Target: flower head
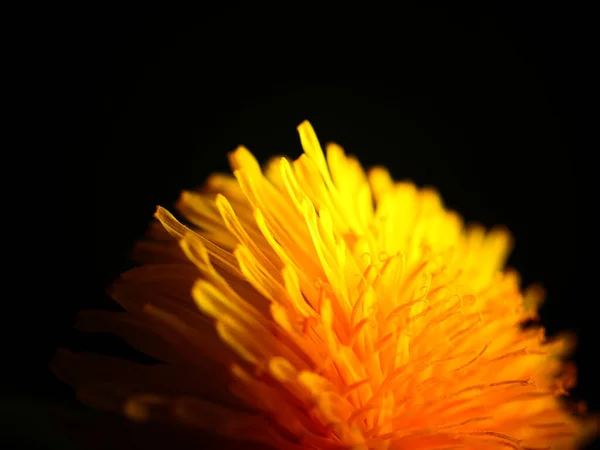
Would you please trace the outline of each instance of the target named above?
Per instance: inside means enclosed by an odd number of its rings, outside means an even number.
[[[131,419],[175,421],[232,439],[253,441],[281,449],[466,449],[511,448],[516,449],[573,448],[594,430],[597,422],[579,418],[567,411],[561,398],[575,382],[574,368],[562,360],[574,343],[570,335],[547,340],[542,326],[522,327],[523,322],[536,319],[543,292],[537,286],[521,292],[518,274],[504,266],[512,242],[507,230],[464,225],[458,214],[445,209],[437,192],[393,181],[385,169],[378,167],[365,173],[358,162],[333,143],[324,153],[309,122],[298,126],[304,153],[294,162],[278,157],[262,168],[247,149],[240,147],[228,156],[235,176],[213,175],[198,192],[183,192],[177,206],[187,225],[159,206],[148,240],[137,245],[136,258],[145,264],[123,275],[111,290],[114,298],[127,312],[86,312],[80,315],[79,328],[89,331],[111,331],[164,364],[145,366],[99,355],[59,352],[54,364],[57,374],[77,386],[81,398],[96,407],[121,409]]]

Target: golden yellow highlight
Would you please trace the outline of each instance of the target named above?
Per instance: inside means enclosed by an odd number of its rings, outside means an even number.
[[[108,331],[118,334],[134,346],[166,363],[146,367],[108,357],[60,352],[54,363],[58,375],[78,387],[81,398],[98,408],[119,408],[133,420],[168,420],[207,430],[227,438],[254,441],[279,449],[573,449],[597,430],[597,419],[583,419],[567,411],[560,398],[575,384],[574,368],[562,360],[574,343],[569,335],[547,341],[542,326],[524,329],[519,324],[536,317],[544,292],[536,286],[521,293],[518,275],[504,266],[512,242],[508,231],[499,228],[488,232],[480,226],[465,227],[459,215],[445,209],[437,192],[393,181],[386,169],[378,167],[365,173],[358,161],[332,143],[323,152],[311,125],[305,121],[298,128],[304,152],[295,162],[277,157],[263,168],[243,146],[228,155],[234,175],[213,175],[199,192],[184,192],[176,207],[191,226],[185,226],[161,206],[155,214],[164,230],[153,227],[150,240],[140,244],[135,256],[146,264],[125,274],[113,288],[113,296],[128,313],[85,312],[78,325],[86,331]]]

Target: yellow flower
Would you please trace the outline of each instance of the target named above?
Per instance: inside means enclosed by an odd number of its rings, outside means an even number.
[[[183,192],[177,207],[190,226],[183,225],[159,206],[149,240],[138,244],[135,257],[145,264],[123,275],[111,292],[127,312],[83,312],[78,321],[82,330],[112,332],[165,364],[139,365],[106,356],[58,352],[53,370],[77,388],[81,399],[98,408],[119,409],[136,421],[159,420],[181,423],[235,440],[252,441],[282,449],[571,449],[596,431],[597,420],[572,415],[560,399],[576,381],[573,367],[562,360],[574,343],[568,335],[547,341],[542,326],[522,328],[521,323],[535,319],[543,294],[536,286],[521,293],[518,274],[503,267],[512,241],[504,228],[487,231],[479,226],[465,227],[459,215],[446,209],[435,191],[393,181],[385,168],[375,168],[365,173],[358,162],[333,143],[323,151],[308,121],[298,127],[304,152],[295,162],[276,157],[262,169],[248,149],[240,147],[228,156],[235,176],[213,175],[199,192]]]

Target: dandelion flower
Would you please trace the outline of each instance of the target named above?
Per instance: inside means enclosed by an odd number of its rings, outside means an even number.
[[[241,146],[228,156],[234,176],[214,174],[199,191],[183,193],[176,207],[187,226],[160,206],[148,239],[137,246],[134,257],[144,264],[124,274],[112,288],[112,296],[127,312],[88,311],[81,314],[77,326],[84,331],[115,333],[140,350],[160,360],[162,364],[142,365],[106,356],[59,350],[53,364],[56,374],[77,388],[80,399],[97,408],[121,411],[135,421],[163,421],[183,424],[198,431],[199,440],[205,431],[230,439],[281,449],[573,449],[596,431],[597,421],[572,414],[561,400],[575,382],[574,368],[563,360],[574,343],[570,335],[547,339],[541,326],[521,327],[524,322],[534,320],[544,293],[536,287],[521,291],[518,274],[504,266],[512,242],[507,230],[464,225],[460,216],[444,207],[437,192],[405,182],[394,182],[385,168],[377,167],[365,172],[357,160],[332,143],[323,151],[309,122],[303,122],[298,128],[304,152],[296,161],[276,157],[262,168],[248,150]]]

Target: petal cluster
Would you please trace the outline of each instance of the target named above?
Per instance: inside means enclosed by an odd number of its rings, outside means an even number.
[[[445,208],[437,192],[405,182],[394,182],[385,168],[377,167],[365,172],[357,160],[332,143],[323,151],[309,122],[298,127],[304,152],[298,159],[275,158],[262,167],[247,149],[240,147],[229,155],[233,175],[213,175],[198,192],[184,192],[176,206],[186,225],[160,206],[149,239],[137,246],[136,257],[145,264],[123,275],[111,291],[126,313],[83,312],[78,326],[87,331],[111,331],[164,364],[144,366],[103,356],[60,351],[55,361],[56,373],[78,387],[81,398],[98,407],[123,409],[131,419],[176,421],[233,439],[253,441],[280,449],[573,449],[597,424],[568,412],[562,398],[575,383],[574,368],[563,361],[574,341],[569,335],[547,340],[542,326],[522,327],[523,322],[535,320],[544,293],[537,286],[521,291],[518,274],[504,267],[512,242],[507,230],[464,225],[459,215]]]

